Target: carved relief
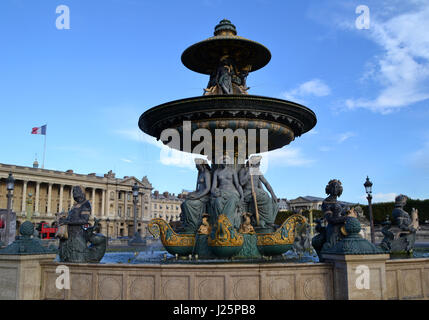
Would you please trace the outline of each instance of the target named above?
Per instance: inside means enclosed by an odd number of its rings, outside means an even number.
[[[198,296],[200,300],[221,300],[225,299],[224,288],[224,278],[222,277],[219,277],[215,278],[211,278],[203,280],[199,283],[198,288]]]
[[[71,291],[71,297],[69,297],[73,300],[87,300],[91,299],[92,275],[90,274],[75,274],[71,273],[70,279]],[[55,286],[55,282],[54,280],[54,284]]]
[[[122,298],[122,277],[118,276],[101,276],[99,282],[99,295],[100,299],[105,300],[121,300]]]
[[[423,295],[421,274],[420,270],[403,270],[402,273],[402,280],[404,291],[403,296],[407,299],[423,298]]]
[[[164,280],[164,282],[162,287],[162,291],[163,297],[167,300],[187,300],[190,298],[189,295],[189,279],[188,277],[184,277],[180,278],[177,277],[175,278]]]
[[[235,282],[233,291],[234,297],[237,300],[255,300],[259,299],[259,288],[258,277],[254,277],[250,278],[242,278]]]
[[[313,277],[306,280],[305,280],[303,288],[303,292],[306,299],[311,300],[319,300],[330,299],[329,295],[328,297],[328,292],[326,291],[327,287],[323,278],[321,277]]]
[[[278,300],[295,300],[295,292],[296,290],[295,285],[295,281],[294,276],[284,276],[282,277],[275,278],[270,281],[269,290],[269,294],[271,299]]]
[[[154,300],[155,294],[154,290],[155,288],[155,279],[152,277],[137,277],[131,281],[130,290],[130,297],[128,297],[132,300]]]

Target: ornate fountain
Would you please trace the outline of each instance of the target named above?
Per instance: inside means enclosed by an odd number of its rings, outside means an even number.
[[[167,251],[172,254],[184,256],[192,254],[214,258],[274,256],[285,253],[294,242],[296,225],[306,223],[306,219],[300,215],[291,216],[281,227],[274,224],[278,210],[277,199],[270,185],[259,170],[261,157],[251,155],[275,150],[290,144],[294,139],[311,130],[318,123],[314,112],[302,105],[281,99],[252,95],[248,93],[247,76],[268,64],[271,58],[271,52],[260,43],[238,36],[235,26],[229,20],[222,20],[215,28],[214,36],[190,46],[182,54],[182,63],[192,71],[209,75],[209,82],[202,96],[168,102],[150,109],[140,117],[139,126],[142,131],[160,140],[169,147],[182,151],[206,156],[207,160],[197,159],[198,178],[196,191],[190,194],[182,206],[183,230],[175,230],[164,220],[158,218],[150,221],[149,230],[155,237],[160,237]],[[173,143],[172,131],[176,132],[180,142]]]

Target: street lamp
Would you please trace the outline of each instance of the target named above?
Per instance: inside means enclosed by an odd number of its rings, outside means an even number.
[[[9,232],[10,223],[10,219],[12,208],[13,193],[15,185],[15,180],[11,172],[10,172],[8,177],[6,181],[7,191],[8,192],[7,197],[8,198],[7,205],[6,221],[5,234],[5,242],[6,246],[9,245],[9,236],[10,230]]]
[[[367,194],[367,198],[369,206],[370,225],[371,233],[371,242],[374,243],[375,243],[374,224],[373,214],[372,209],[372,189],[373,183],[370,181],[368,175],[364,184],[365,190]]]
[[[136,182],[133,187],[132,186],[134,213],[134,237],[129,241],[129,245],[130,244],[136,245],[141,244],[144,242],[140,235],[138,231],[137,218],[137,208],[139,192],[140,188]]]

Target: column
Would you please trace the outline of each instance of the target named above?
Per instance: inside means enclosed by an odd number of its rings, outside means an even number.
[[[70,192],[70,207],[73,207],[74,202],[73,195],[73,186],[69,186],[71,187]]]
[[[128,214],[128,192],[124,192],[124,215],[126,220],[127,220],[131,217],[128,217],[127,212]]]
[[[52,192],[52,183],[49,183],[48,188],[48,193],[47,210],[47,216],[51,216],[52,215],[51,208]]]
[[[114,209],[115,207],[114,217],[117,217],[118,213],[119,201],[119,195],[118,197],[119,191],[116,191],[115,194],[115,204]]]
[[[94,188],[92,188],[92,201],[91,199],[92,204],[91,209],[92,207],[92,215],[95,216],[96,214],[96,212],[95,207],[96,209],[95,195],[96,189]]]
[[[24,179],[23,183],[22,198],[22,203],[21,210],[23,215],[25,215],[26,211],[26,205],[27,193],[27,189],[28,181],[25,181]]]
[[[102,192],[102,201],[101,216],[106,216],[105,208],[106,196],[106,190],[103,189]]]
[[[40,214],[39,208],[40,196],[40,182],[36,182],[36,187],[35,204],[35,211],[34,209],[35,216],[39,216]]]
[[[63,203],[64,189],[64,185],[61,184],[60,187],[60,192],[59,207],[59,212],[62,212],[63,210]]]

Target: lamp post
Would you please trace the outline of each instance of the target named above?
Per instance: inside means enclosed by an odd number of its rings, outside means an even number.
[[[369,206],[370,225],[371,233],[371,241],[374,245],[375,241],[374,226],[374,222],[372,208],[372,189],[373,183],[370,181],[368,175],[364,184],[365,190],[367,194],[367,198]]]
[[[10,172],[8,177],[6,181],[7,189],[8,194],[7,195],[8,200],[7,203],[6,223],[5,230],[5,243],[7,247],[9,244],[9,236],[10,230],[9,232],[10,222],[10,218],[12,210],[13,191],[14,191],[15,184],[15,180],[11,172]]]
[[[137,208],[139,192],[140,188],[136,182],[132,188],[133,198],[134,222],[134,236],[129,242],[129,244],[134,245],[142,244],[143,240],[140,235],[138,231],[137,218]]]

